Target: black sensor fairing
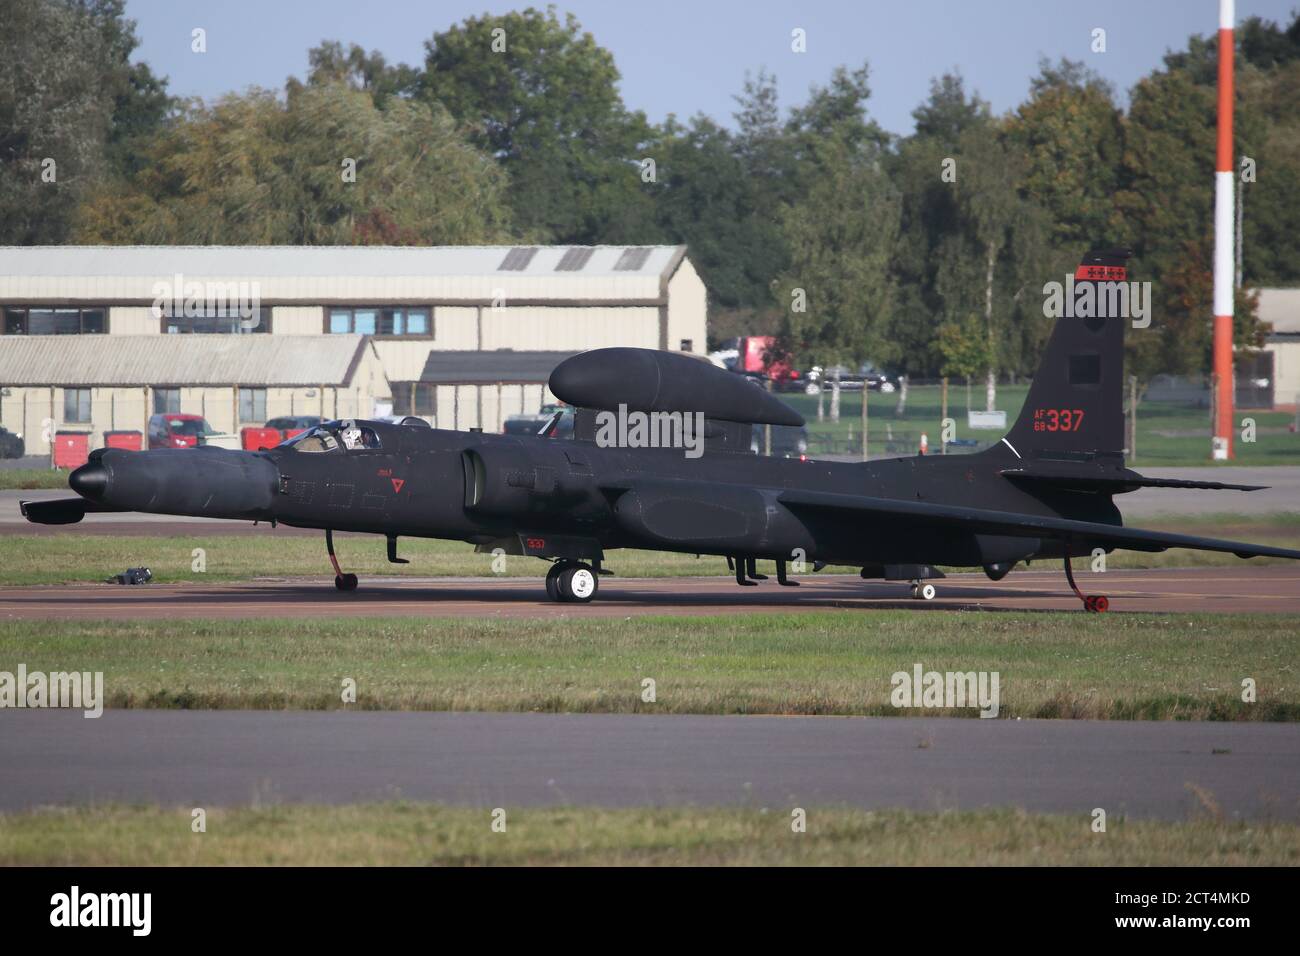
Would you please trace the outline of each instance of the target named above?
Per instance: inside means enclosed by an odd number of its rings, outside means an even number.
[[[629,412],[701,412],[706,418],[744,423],[798,426],[805,424],[801,415],[771,394],[743,377],[686,354],[635,348],[604,348],[581,353],[562,361],[550,375],[549,388],[560,400],[579,408],[614,410],[624,405]]]

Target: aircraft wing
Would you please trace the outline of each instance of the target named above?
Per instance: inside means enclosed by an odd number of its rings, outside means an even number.
[[[921,523],[943,525],[981,534],[1067,539],[1100,547],[1155,552],[1176,548],[1225,552],[1244,558],[1259,556],[1280,557],[1300,560],[1300,551],[1211,538],[1154,531],[1046,516],[996,511],[919,501],[891,499],[827,492],[788,490],[781,493],[778,500],[795,512],[807,510],[833,512],[846,517],[907,518]]]

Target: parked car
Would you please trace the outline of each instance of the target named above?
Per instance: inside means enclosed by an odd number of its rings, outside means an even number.
[[[25,444],[22,434],[11,432],[0,426],[0,458],[22,458],[25,454]]]
[[[298,416],[281,416],[267,421],[264,427],[276,430],[280,432],[283,440],[287,440],[301,433],[322,423],[323,419],[319,416],[302,415]]]
[[[214,445],[219,447],[238,448],[238,435],[216,432],[201,415],[179,413],[164,413],[151,416],[148,426],[148,449],[192,448],[201,445]]]
[[[842,366],[834,366],[826,369],[819,367],[812,368],[806,377],[804,392],[811,395],[818,394],[822,388],[831,389],[834,378],[838,371],[841,391],[861,391],[865,384],[868,390],[892,394],[897,388],[896,378],[867,365],[855,370]]]

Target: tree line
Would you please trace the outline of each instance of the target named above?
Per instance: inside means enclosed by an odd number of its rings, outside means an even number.
[[[1042,62],[1022,104],[1001,116],[952,73],[935,78],[909,136],[892,136],[871,119],[868,65],[839,66],[801,102],[782,109],[776,77],[765,71],[745,77],[729,124],[705,115],[654,123],[622,102],[615,59],[572,17],[535,9],[469,18],[427,39],[422,65],[395,64],[354,44],[328,41],[309,51],[309,73],[277,90],[252,89],[210,102],[175,99],[147,64],[129,62],[138,41],[122,0],[0,0],[0,217],[9,243],[278,244],[685,243],[710,290],[710,338],[774,333],[801,364],[874,363],[916,376],[1000,377],[1031,374],[1051,323],[1042,310],[1044,277],[1061,279],[1089,246],[1131,246],[1130,277],[1153,282],[1152,328],[1129,335],[1130,370],[1141,376],[1208,370],[1210,349],[1216,49],[1213,36],[1194,36],[1133,87],[1125,109],[1111,85],[1079,61]],[[1243,287],[1297,283],[1300,269],[1300,15],[1287,26],[1252,18],[1237,29],[1237,156],[1243,158]],[[1260,342],[1251,299],[1238,294],[1238,344]]]

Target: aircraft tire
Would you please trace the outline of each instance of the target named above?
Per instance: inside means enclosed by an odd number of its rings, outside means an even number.
[[[929,601],[935,598],[937,591],[934,585],[929,583],[924,583],[919,587],[917,596],[922,600]]]
[[[598,577],[590,566],[580,563],[575,563],[566,567],[557,577],[557,588],[563,601],[578,603],[589,603],[595,595],[598,588]]]
[[[358,579],[356,575],[352,573],[346,573],[341,575],[337,575],[334,582],[337,589],[344,592],[357,590],[358,584]]]
[[[560,593],[558,583],[558,579],[565,567],[565,562],[555,562],[548,570],[546,575],[545,586],[548,597],[553,601],[559,602],[563,600]]]

